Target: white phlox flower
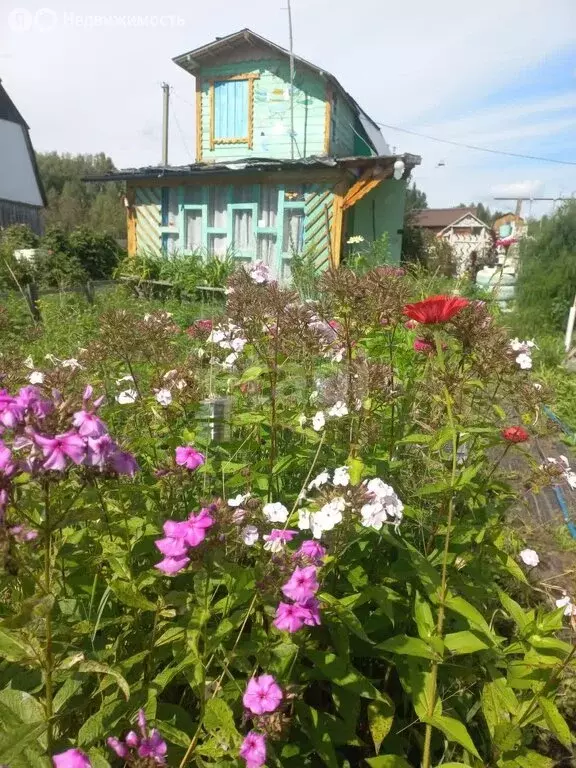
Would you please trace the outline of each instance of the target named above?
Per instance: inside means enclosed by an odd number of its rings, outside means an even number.
[[[270,522],[275,522],[284,523],[287,521],[289,513],[287,508],[281,502],[270,502],[265,504],[262,511],[266,519]]]
[[[169,389],[163,388],[156,393],[155,398],[159,404],[165,407],[169,406],[172,402],[172,395]]]
[[[347,243],[348,244],[358,244],[364,242],[364,237],[361,235],[356,235],[348,238]]]
[[[312,420],[312,426],[315,431],[320,431],[324,428],[325,424],[325,417],[323,411],[318,411],[314,416]]]
[[[338,524],[342,522],[343,516],[342,514],[346,507],[346,501],[341,497],[336,497],[321,507],[319,511],[311,513],[310,518],[310,524],[314,538],[320,539],[323,533],[331,530]]]
[[[317,489],[321,488],[324,485],[330,480],[330,476],[328,470],[324,470],[315,477],[315,478],[310,481],[308,485],[308,490]]]
[[[402,520],[404,507],[393,488],[385,483],[379,478],[374,478],[365,482],[367,494],[371,498],[370,502],[361,509],[362,524],[368,527],[376,527],[377,531],[381,527],[381,523],[388,522],[394,524],[397,528]]]
[[[565,591],[562,598],[555,600],[556,608],[564,608],[564,616],[576,616],[576,606],[572,602],[571,598]]]
[[[24,366],[30,369],[34,369],[34,364],[33,360],[31,356],[28,356],[23,362]]]
[[[538,553],[534,550],[528,548],[523,550],[518,554],[523,563],[531,567],[537,567],[540,561]]]
[[[346,416],[349,412],[346,403],[342,401],[337,401],[328,411],[329,416],[339,418]]]
[[[245,545],[250,546],[255,545],[259,538],[259,532],[256,526],[252,525],[247,525],[242,529],[241,534],[242,539]]]
[[[134,389],[126,389],[118,394],[115,399],[118,403],[123,405],[128,404],[133,404],[138,397],[138,392]]]
[[[532,367],[532,359],[530,355],[523,352],[518,355],[515,359],[516,362],[522,370],[530,370]]]
[[[33,385],[42,384],[44,381],[44,373],[38,371],[34,371],[27,377],[29,382]]]
[[[309,530],[311,526],[311,514],[310,510],[306,509],[300,509],[299,512],[298,528],[301,530]]]
[[[349,468],[346,466],[335,468],[332,482],[334,486],[348,486],[350,482]]]
[[[247,267],[247,271],[252,280],[256,283],[261,284],[269,282],[273,279],[269,268],[263,261],[259,260]]]
[[[303,428],[306,423],[307,419],[305,415],[304,414],[300,414],[298,418],[298,422],[300,427]]]
[[[239,494],[235,497],[227,501],[228,506],[233,507],[239,507],[244,504],[246,500],[250,497],[250,493],[244,494]]]

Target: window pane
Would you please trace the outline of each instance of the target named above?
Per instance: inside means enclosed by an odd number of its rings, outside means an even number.
[[[240,250],[249,250],[254,248],[253,221],[252,210],[235,210],[233,213],[233,243],[234,247]]]
[[[276,263],[275,257],[276,245],[276,236],[272,234],[257,234],[257,258],[265,263],[272,271],[274,274]]]
[[[248,138],[248,80],[233,80],[231,81],[215,81],[214,86],[214,139]]]
[[[209,227],[225,228],[227,223],[228,188],[225,185],[209,187],[208,222]]]
[[[208,236],[208,250],[210,255],[221,257],[226,256],[228,244],[227,241],[227,236],[223,234],[212,234]]]
[[[239,185],[234,187],[233,188],[233,197],[235,203],[251,203],[255,202],[255,196],[254,187],[251,185]]]
[[[283,243],[283,253],[302,253],[304,244],[304,211],[299,209],[285,209],[284,214]]]
[[[186,251],[193,251],[201,249],[203,245],[202,232],[202,211],[190,210],[185,211],[186,243]]]
[[[260,212],[260,218],[258,224],[261,227],[275,227],[277,218],[278,196],[278,188],[271,185],[261,185]]]

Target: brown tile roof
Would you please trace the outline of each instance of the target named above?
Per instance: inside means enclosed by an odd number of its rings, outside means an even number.
[[[448,226],[465,215],[470,214],[476,215],[476,209],[473,207],[454,207],[456,208],[422,209],[413,211],[413,221],[414,225],[426,228],[444,228]]]

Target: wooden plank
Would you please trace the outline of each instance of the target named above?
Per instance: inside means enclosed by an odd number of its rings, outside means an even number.
[[[270,183],[276,185],[282,183],[289,184],[325,182],[337,183],[346,179],[348,175],[337,168],[290,171],[280,170],[244,172],[230,170],[220,175],[210,172],[196,176],[164,177],[147,179],[135,179],[128,181],[132,186],[142,188],[185,186],[197,186],[206,187],[219,184],[231,185],[260,184]]]
[[[329,156],[330,152],[331,126],[332,96],[332,87],[327,83],[325,91],[325,96],[326,100],[325,105],[324,138],[324,153]]]
[[[203,82],[201,78],[197,76],[196,81],[196,161],[199,162],[202,160],[202,131],[203,127],[202,122],[202,86]]]
[[[334,192],[332,223],[331,260],[331,267],[336,268],[339,266],[341,257],[342,243],[343,218],[344,212],[343,204],[346,191],[345,182],[339,182],[336,186]]]
[[[214,80],[211,80],[209,87],[209,101],[210,117],[209,134],[210,150],[213,151],[215,143],[214,139],[215,127],[215,103],[214,84]]]
[[[253,149],[254,115],[254,78],[250,78],[249,82],[248,91],[248,149],[251,150]]]
[[[350,189],[343,202],[343,210],[350,208],[358,202],[364,197],[373,189],[381,183],[381,179],[372,179],[367,181],[359,181]]]
[[[127,250],[128,256],[135,256],[137,249],[137,214],[135,206],[135,194],[134,190],[131,186],[127,186],[126,198],[128,203],[127,212]]]

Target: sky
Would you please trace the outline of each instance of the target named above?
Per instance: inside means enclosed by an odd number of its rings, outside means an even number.
[[[382,128],[386,141],[398,151],[422,155],[422,164],[414,173],[415,182],[427,193],[429,206],[444,207],[474,201],[506,209],[515,203],[495,203],[494,196],[576,196],[576,0],[486,0],[471,5],[452,0],[292,0],[295,53],[333,73],[373,119],[394,128]],[[203,2],[186,0],[0,0],[0,79],[30,126],[36,151],[109,154],[118,168],[159,164],[161,153],[162,81],[171,85],[170,164],[194,162],[194,78],[172,63],[172,58],[245,26],[287,48],[288,28],[286,0],[223,0]],[[572,165],[515,158],[457,147],[403,132],[398,127],[446,140],[565,161]],[[536,216],[549,211],[555,203],[526,203],[522,213]]]

